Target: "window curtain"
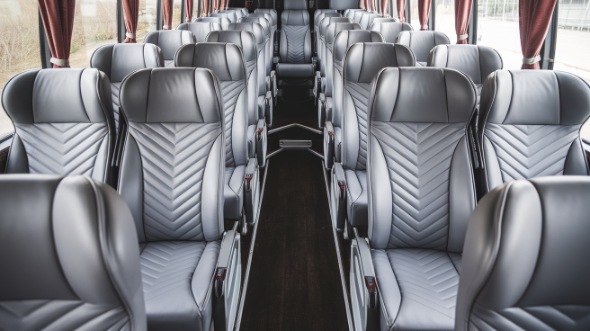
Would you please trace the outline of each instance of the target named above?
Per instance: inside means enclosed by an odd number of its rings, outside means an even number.
[[[383,15],[385,17],[389,17],[389,13],[388,8],[389,0],[381,0],[381,15]]]
[[[136,43],[136,34],[138,22],[139,6],[139,0],[123,0],[122,4],[123,8],[125,25],[126,31],[126,37],[124,43]]]
[[[368,10],[367,9],[367,4],[366,6],[367,0],[361,0],[359,3],[359,8],[362,9]]]
[[[455,28],[457,36],[457,44],[468,44],[468,31],[472,4],[472,0],[455,0]]]
[[[210,12],[209,13],[210,4],[209,0],[201,0],[201,16],[204,17],[209,16]]]
[[[222,0],[213,0],[213,12],[215,13],[219,11],[220,9],[220,1]]]
[[[400,21],[401,22],[405,22],[405,0],[396,0],[396,7],[398,18]]]
[[[173,0],[164,0],[162,1],[163,17],[163,30],[171,30],[172,23],[173,17]]]
[[[229,0],[225,0],[224,5],[224,9],[225,11],[228,7],[229,9]]]
[[[431,5],[431,0],[419,0],[418,3],[418,9],[420,26],[420,30],[424,31],[429,29],[428,28],[428,22]]]
[[[50,62],[52,63],[54,68],[69,67],[69,59],[72,36],[75,11],[75,0],[63,0],[59,1],[51,0],[39,0],[39,6],[45,31],[51,54]]]
[[[541,1],[535,0],[520,0],[519,5],[519,19],[520,31],[521,47],[523,55],[523,62],[522,69],[540,69],[540,53],[551,19],[556,4],[556,0],[545,0]]]
[[[190,22],[192,21],[193,13],[193,0],[186,0],[185,6],[186,14],[186,22]]]

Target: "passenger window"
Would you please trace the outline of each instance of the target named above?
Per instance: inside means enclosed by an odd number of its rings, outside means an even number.
[[[39,33],[38,1],[34,0],[21,0],[19,1],[0,1],[0,39],[0,82],[0,94],[8,80],[16,74],[26,70],[41,67],[40,56]],[[0,139],[12,133],[14,130],[12,123],[6,114],[0,102]]]
[[[143,40],[148,33],[157,30],[157,12],[158,0],[139,0],[139,11],[138,26],[136,34],[137,38],[136,37],[137,42],[143,42]]]
[[[483,1],[478,1],[478,11],[477,44],[493,47],[499,52],[502,57],[504,65],[504,69],[520,69],[522,64],[522,54],[520,41],[519,16],[519,4],[518,0],[487,0]]]
[[[436,8],[435,13],[435,30],[440,31],[446,34],[449,38],[452,44],[456,43],[457,39],[456,38],[455,23],[454,0],[434,0]]]
[[[71,67],[89,67],[90,58],[94,50],[98,47],[105,44],[117,42],[117,0],[82,0],[76,2],[71,50],[69,62]]]
[[[418,0],[409,0],[410,10],[410,23],[415,31],[420,31],[419,11],[418,10]]]
[[[174,29],[181,23],[181,4],[183,0],[174,0],[173,7],[173,24],[171,28]]]

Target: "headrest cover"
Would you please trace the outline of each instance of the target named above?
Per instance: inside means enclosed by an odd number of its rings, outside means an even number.
[[[370,42],[383,42],[383,39],[379,33],[370,31],[361,30],[360,26],[356,22],[351,24],[355,26],[355,30],[344,30],[337,34],[333,46],[333,54],[335,62],[342,62],[344,58],[349,47],[357,43]],[[338,23],[341,24],[348,24],[346,23]]]
[[[257,60],[257,46],[255,38],[252,32],[245,31],[212,31],[208,36],[206,41],[209,42],[227,43],[234,44],[238,46],[242,49],[244,60],[248,62]]]
[[[407,23],[395,22],[374,22],[371,27],[371,30],[381,33],[385,42],[391,42],[393,43],[398,41],[398,37],[402,31],[413,31],[413,27]]]
[[[221,25],[217,22],[206,22],[199,21],[195,22],[189,22],[180,24],[177,28],[177,30],[187,30],[192,32],[195,37],[196,42],[203,42],[211,31],[217,31],[221,30]]]
[[[476,90],[470,79],[465,75],[453,69],[410,67],[412,68],[386,68],[379,73],[373,87],[373,96],[370,102],[371,113],[370,117],[372,121],[391,122],[456,123],[468,123],[476,108]]]
[[[547,70],[517,70],[513,71],[503,70],[492,73],[485,82],[482,90],[481,103],[482,119],[489,123],[519,125],[582,125],[590,115],[590,88],[587,82],[570,73]]]
[[[396,44],[376,43],[357,43],[349,48],[345,58],[343,68],[344,80],[355,83],[371,83],[379,71],[386,67],[411,66],[415,66],[415,60],[412,52],[405,46]]]
[[[307,11],[293,10],[295,11],[284,10],[281,16],[281,22],[283,26],[309,26],[310,20],[309,14]]]
[[[475,84],[483,84],[488,75],[497,70],[502,69],[503,64],[502,59],[498,52],[492,48],[484,46],[474,45],[438,45],[431,50],[428,59],[428,66],[443,67],[454,68],[468,75],[473,80]]]
[[[143,69],[132,74],[125,79],[121,87],[120,97],[121,107],[128,121],[139,123],[213,123],[221,121],[222,115],[222,106],[217,79],[210,70],[202,68],[158,68],[154,69]],[[186,45],[190,50],[191,45]]]
[[[182,45],[190,44],[194,44],[196,41],[194,36],[191,31],[185,30],[161,30],[150,32],[145,38],[143,43],[151,43],[156,45],[160,47],[165,60],[173,60],[176,52]]]
[[[438,45],[451,43],[447,35],[439,31],[403,31],[398,34],[397,43],[409,46],[414,51],[417,61],[426,62],[431,49]]]
[[[285,0],[284,3],[284,10],[307,10],[307,0]]]
[[[229,25],[229,30],[246,31],[253,33],[257,43],[260,47],[264,44],[266,40],[263,28],[259,23],[253,22],[244,22],[242,23],[234,23]]]
[[[44,69],[28,71],[17,75],[8,82],[3,89],[2,100],[3,107],[8,115],[15,124],[52,123],[103,123],[113,116],[112,104],[109,79],[105,74],[95,69],[74,69],[64,68],[59,70],[49,69]]]
[[[266,36],[270,36],[271,30],[271,26],[269,21],[264,17],[258,17],[248,16],[240,19],[239,23],[246,22],[244,23],[251,22],[260,24],[263,29],[264,35]]]
[[[328,26],[327,30],[325,34],[325,43],[331,50],[333,45],[336,35],[340,32],[345,30],[354,29],[359,25],[355,23],[351,23],[349,19],[349,22],[341,22],[337,21],[330,24]]]
[[[92,67],[104,72],[110,79],[112,83],[120,82],[129,74],[136,70],[145,68],[164,67],[164,61],[160,48],[154,44],[136,43],[121,43],[102,46],[95,50],[91,58],[91,67]]]

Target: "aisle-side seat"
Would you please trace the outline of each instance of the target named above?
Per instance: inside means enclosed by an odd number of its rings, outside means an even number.
[[[111,187],[82,176],[63,177],[43,175],[5,175],[0,178],[0,208],[3,212],[0,218],[0,261],[2,268],[0,280],[0,330],[72,330],[76,329],[99,330],[125,330],[142,331],[147,329],[136,230],[128,207]]]
[[[239,46],[234,44],[212,43],[208,42],[183,46],[177,53],[176,62],[177,66],[204,68],[211,70],[219,81],[220,91],[224,116],[225,162],[224,185],[224,217],[229,220],[246,221],[241,223],[242,231],[248,231],[246,222],[251,224],[255,222],[260,192],[258,161],[254,158],[250,158],[248,152],[247,134],[248,124],[248,85],[243,53]]]
[[[428,56],[431,50],[436,46],[444,44],[450,44],[450,41],[447,35],[438,31],[403,31],[398,34],[397,43],[408,46],[414,53],[418,65],[422,66],[426,66]]]
[[[191,31],[185,30],[160,30],[151,32],[144,38],[144,43],[150,43],[160,47],[164,61],[166,67],[174,67],[174,57],[178,49],[184,45],[196,43],[195,38]]]
[[[541,178],[529,181],[520,180],[500,187],[492,191],[481,200],[472,217],[467,232],[457,302],[455,330],[509,330],[518,328],[524,330],[562,330],[569,331],[590,329],[590,286],[588,282],[590,275],[590,260],[586,258],[590,247],[587,235],[590,231],[588,199],[590,195],[590,178],[577,176],[572,178]]]
[[[327,52],[325,39],[328,28],[331,24],[340,23],[351,23],[350,19],[343,17],[331,17],[327,16],[329,17],[324,17],[320,23],[319,29],[320,29],[319,35],[320,41],[320,48],[318,52],[320,61],[320,66],[316,69],[314,85],[314,89],[316,97],[316,106],[318,100],[319,102],[320,95],[325,89],[325,81],[326,73],[330,64],[332,60],[328,57]]]
[[[305,0],[286,0],[284,4],[284,10],[281,16],[281,31],[279,55],[279,62],[276,66],[276,70],[278,78],[295,79],[313,78],[314,73],[314,67],[312,63],[312,53],[310,27],[310,19]]]
[[[223,17],[227,18],[230,22],[231,23],[238,23],[237,16],[234,11],[230,11],[222,10],[211,14],[210,17]]]
[[[354,21],[355,16],[356,12],[366,12],[366,10],[364,9],[355,8],[353,9],[348,9],[343,11],[342,15],[350,19],[354,22]],[[359,23],[357,22],[355,22],[355,23]]]
[[[393,43],[397,42],[399,35],[402,31],[413,31],[413,27],[407,23],[383,21],[374,22],[370,28],[371,31],[375,31],[381,34],[386,42]]]
[[[121,44],[114,44],[101,46],[94,51],[91,57],[90,64],[92,68],[96,68],[105,73],[110,80],[111,86],[111,95],[113,106],[115,126],[119,130],[120,114],[120,110],[119,95],[121,83],[127,75],[139,69],[160,67],[164,67],[164,60],[159,47],[152,44],[127,44],[123,43]]]
[[[2,104],[15,129],[5,169],[6,173],[54,174],[61,175],[86,175],[95,180],[112,184],[113,177],[111,164],[115,145],[115,128],[111,97],[111,89],[108,77],[97,69],[49,69],[33,70],[22,73],[9,80],[3,89]]]
[[[272,28],[272,37],[273,43],[272,48],[272,52],[273,62],[274,60],[275,54],[278,54],[278,39],[277,35],[278,25],[278,18],[276,10],[273,9],[259,8],[254,11],[255,14],[259,13],[266,14],[270,15],[270,20]]]
[[[228,30],[231,23],[230,21],[227,17],[223,16],[224,17],[202,17],[196,18],[192,21],[195,22],[210,22],[219,24],[221,26],[221,30]]]
[[[360,22],[359,23],[362,29],[364,30],[368,30],[371,26],[373,22],[374,19],[384,17],[377,13],[368,13],[363,15]]]
[[[367,207],[367,186],[366,173],[367,151],[367,131],[369,106],[372,95],[372,81],[384,67],[415,66],[415,58],[411,51],[405,45],[382,43],[358,43],[351,46],[347,51],[343,66],[343,87],[342,130],[342,151],[341,162],[334,165],[332,173],[332,204],[338,212],[334,213],[336,227],[341,230],[344,226],[344,216],[348,221],[348,225],[355,227],[366,227],[368,214]],[[346,210],[345,214],[339,211]]]
[[[517,179],[528,179],[541,176],[572,175],[589,175],[588,161],[579,135],[580,129],[590,116],[590,87],[587,82],[572,74],[558,71],[540,70],[518,70],[514,71],[497,71],[491,74],[485,82],[481,95],[479,141],[483,160],[482,193],[488,192],[500,184]]]
[[[249,12],[247,8],[245,7],[229,7],[226,9],[230,10],[234,10],[242,12],[240,13],[241,17],[245,17],[249,15]]]
[[[213,314],[217,330],[223,323],[228,331],[232,329],[235,318],[241,278],[240,251],[240,235],[232,230],[224,233],[223,210],[224,134],[225,124],[219,85],[210,70],[199,68],[157,68],[140,70],[125,78],[121,88],[121,107],[129,128],[125,136],[120,159],[119,192],[129,207],[137,228],[145,304],[149,330],[210,330]]]
[[[320,25],[323,19],[327,17],[342,17],[339,12],[330,10],[318,13],[316,10],[316,15],[314,19],[314,47],[315,47],[314,51],[316,58],[316,66],[319,68],[322,64],[322,55],[320,51],[321,50],[320,46],[321,41],[320,30]]]
[[[355,238],[352,243],[350,283],[353,318],[357,330],[361,330],[376,317],[381,321],[381,330],[453,330],[462,251],[468,222],[477,202],[467,129],[476,108],[476,89],[467,76],[453,69],[423,68],[387,68],[380,73],[376,80],[370,106],[368,130],[368,164],[367,175],[369,191],[369,238]]]
[[[198,21],[196,22],[188,22],[180,24],[177,28],[177,30],[187,30],[192,32],[195,38],[195,42],[205,42],[207,35],[213,31],[217,31],[221,30],[221,24],[214,22],[202,22]]]

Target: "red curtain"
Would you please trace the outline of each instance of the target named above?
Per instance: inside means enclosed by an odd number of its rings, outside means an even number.
[[[186,0],[185,6],[186,14],[186,22],[190,22],[192,21],[193,11],[193,0]]]
[[[405,0],[396,0],[397,12],[398,18],[400,21],[401,22],[405,22]]]
[[[361,0],[359,4],[359,8],[361,9],[365,9],[366,10],[367,8],[367,4],[366,6],[367,0]]]
[[[227,10],[225,9],[229,8],[229,0],[225,0],[224,6],[224,10]]]
[[[388,17],[389,15],[388,8],[389,0],[381,0],[381,15],[385,16],[383,17]]]
[[[164,0],[162,1],[163,17],[163,30],[171,30],[172,28],[173,12],[173,0]]]
[[[51,62],[54,68],[69,67],[69,59],[75,11],[75,0],[63,0],[59,1],[51,0],[39,0],[39,6],[51,54]]]
[[[422,31],[428,30],[428,21],[430,10],[431,4],[431,0],[418,0],[418,9],[420,25],[420,30],[424,30]]]
[[[533,0],[520,0],[519,5],[519,19],[520,31],[521,47],[524,58],[523,61],[522,69],[540,69],[540,58],[539,54],[545,38],[557,0],[545,0],[541,1]]]
[[[126,32],[126,37],[124,43],[136,43],[136,33],[138,22],[139,4],[139,0],[123,0],[122,4],[123,6],[124,17]]]
[[[209,15],[209,11],[210,5],[209,0],[201,0],[201,16],[207,16]]]
[[[219,2],[221,1],[219,0],[213,0],[213,11],[214,13],[219,11],[220,6]]]
[[[455,0],[455,28],[457,36],[457,44],[468,44],[468,30],[470,19],[471,10],[472,4],[472,0]]]

